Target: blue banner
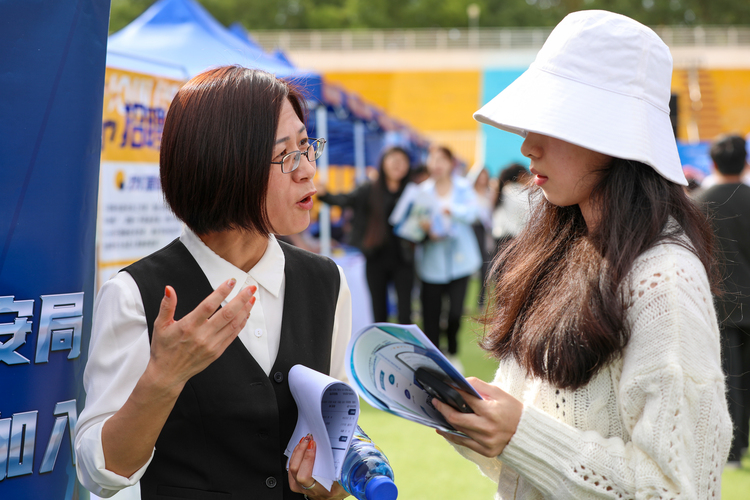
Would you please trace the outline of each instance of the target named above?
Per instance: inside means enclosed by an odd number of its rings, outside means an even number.
[[[0,246],[0,499],[88,499],[88,493],[77,483],[72,445],[73,428],[85,401],[81,383],[87,350],[94,290],[98,169],[100,157],[103,89],[109,9],[109,0],[12,0],[0,2],[2,65],[0,72],[0,171],[3,177],[0,186]]]
[[[520,152],[520,147],[523,142],[523,138],[515,134],[503,131],[491,126],[482,123],[481,127],[485,137],[485,165],[491,176],[495,177],[511,163],[516,162],[528,166],[529,162]],[[526,68],[506,69],[489,70],[484,72],[482,82],[482,106],[488,102],[503,90],[522,74]]]
[[[678,152],[683,168],[688,167],[693,167],[705,176],[710,175],[712,162],[709,152],[710,148],[710,141],[705,141],[694,143],[689,143],[677,141]]]

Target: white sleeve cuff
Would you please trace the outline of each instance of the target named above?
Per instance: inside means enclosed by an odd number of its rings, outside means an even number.
[[[77,466],[79,480],[86,489],[100,497],[110,497],[122,489],[134,485],[139,482],[152,460],[154,455],[153,451],[147,462],[138,470],[129,477],[124,477],[106,469],[101,436],[103,426],[106,420],[104,420],[87,429],[78,443],[77,452],[78,462]]]

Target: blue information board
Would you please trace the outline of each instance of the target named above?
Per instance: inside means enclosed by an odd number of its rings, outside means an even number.
[[[698,170],[704,175],[710,175],[712,162],[709,154],[710,144],[709,140],[695,143],[689,143],[678,141],[677,144],[681,163],[683,167],[690,166]]]
[[[72,441],[73,429],[84,400],[81,384],[88,344],[95,278],[95,237],[103,89],[109,9],[109,0],[9,0],[0,3],[0,46],[2,50],[0,114],[0,357],[0,498],[17,500],[34,499],[68,500],[89,497],[76,479]]]

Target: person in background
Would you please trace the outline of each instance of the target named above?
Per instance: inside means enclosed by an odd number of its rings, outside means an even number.
[[[344,359],[351,328],[351,297],[343,271],[329,259],[277,241],[273,234],[297,234],[309,225],[317,160],[326,140],[309,138],[304,124],[303,101],[296,88],[266,72],[227,65],[198,74],[177,92],[166,115],[160,153],[160,179],[167,204],[185,226],[182,236],[162,249],[131,265],[104,284],[97,296],[85,377],[86,403],[76,426],[75,445],[78,478],[86,489],[105,498],[140,481],[141,499],[154,500],[167,498],[340,499],[348,495],[337,482],[329,492],[312,478],[317,443],[308,436],[295,446],[287,471],[284,451],[296,425],[298,412],[286,376],[297,363],[338,378],[345,377]]]
[[[432,404],[461,435],[438,431],[497,484],[496,499],[708,499],[721,497],[721,477],[732,437],[721,364],[720,337],[712,296],[718,282],[713,256],[713,235],[706,217],[682,189],[686,185],[669,116],[672,59],[668,48],[654,31],[625,16],[597,10],[570,13],[554,28],[529,69],[474,115],[478,121],[525,137],[520,151],[529,159],[534,180],[532,213],[525,229],[498,256],[491,271],[496,286],[486,317],[483,347],[500,361],[492,384],[469,378],[483,399],[463,393],[474,413],[462,413],[435,399]]]
[[[499,176],[497,193],[492,214],[492,235],[494,242],[493,258],[511,240],[520,233],[528,219],[530,210],[529,201],[529,194],[525,186],[529,176],[528,169],[519,163],[512,163],[502,170]]]
[[[750,187],[742,182],[741,176],[747,165],[746,159],[747,155],[745,139],[737,135],[726,135],[718,138],[710,147],[714,184],[707,189],[699,191],[695,199],[704,206],[713,225],[720,251],[720,257],[723,263],[723,293],[715,299],[722,337],[722,364],[727,377],[729,409],[734,425],[734,436],[728,463],[737,468],[748,447],[748,430],[750,418]]]
[[[410,177],[409,181],[417,185],[420,184],[429,178],[429,173],[426,165],[422,164],[418,164],[417,166],[413,168]]]
[[[424,235],[415,252],[415,266],[417,275],[421,282],[421,298],[424,333],[436,346],[440,347],[441,325],[444,297],[448,303],[446,333],[448,358],[458,369],[463,370],[458,357],[458,335],[464,308],[464,303],[469,277],[481,268],[482,260],[480,249],[471,226],[479,217],[479,206],[473,186],[466,178],[454,174],[454,156],[449,148],[442,146],[432,146],[426,163],[430,178],[418,185],[409,217],[415,217]]]
[[[493,203],[497,195],[497,186],[492,183],[490,177],[489,173],[486,168],[480,168],[473,183],[477,198],[479,209],[478,219],[471,225],[475,233],[481,254],[482,262],[479,275],[480,281],[478,299],[478,304],[481,308],[485,304],[486,281],[487,273],[491,259],[490,251],[491,246],[488,240],[490,236],[492,227],[492,211]]]
[[[353,217],[350,242],[362,252],[366,259],[366,276],[372,302],[373,318],[375,322],[388,322],[388,285],[392,283],[396,291],[397,303],[397,321],[402,324],[410,324],[412,320],[411,294],[414,280],[413,244],[395,235],[388,219],[409,180],[410,160],[408,153],[401,147],[391,147],[382,153],[376,180],[363,183],[350,193],[338,194],[327,193],[326,188],[322,183],[317,184],[318,199],[331,205],[350,207],[353,211]]]
[[[711,170],[713,171],[708,175],[703,178],[700,183],[700,188],[705,190],[715,185],[718,181],[718,177],[715,170]],[[745,169],[740,175],[740,182],[750,186],[750,169]],[[750,136],[750,134],[747,135]]]

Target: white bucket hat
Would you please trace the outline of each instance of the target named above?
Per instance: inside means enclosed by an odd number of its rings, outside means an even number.
[[[627,17],[605,11],[590,10],[569,14],[553,30],[529,69],[504,90],[474,114],[475,120],[525,137],[529,131],[557,138],[610,156],[642,162],[649,165],[665,178],[678,184],[688,185],[681,166],[669,114],[672,61],[669,49],[652,30]]]

